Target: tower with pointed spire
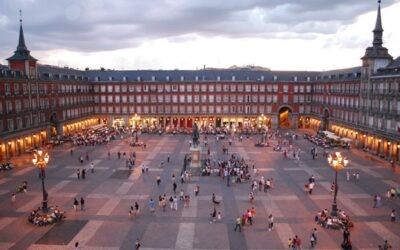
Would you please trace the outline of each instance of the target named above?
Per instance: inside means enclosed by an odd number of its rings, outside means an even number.
[[[25,42],[22,24],[22,12],[20,9],[20,22],[19,39],[17,48],[13,56],[10,57],[6,60],[8,60],[10,69],[15,70],[21,71],[26,77],[31,78],[36,78],[37,70],[37,59],[36,59],[30,55],[30,51],[28,50],[26,45]]]
[[[367,48],[364,55],[362,58],[363,77],[367,78],[376,72],[380,68],[386,67],[394,58],[388,53],[388,49],[382,46],[383,42],[382,35],[383,37],[383,32],[381,16],[381,0],[378,0],[378,4],[377,17],[375,27],[373,31],[373,41],[372,46]]]

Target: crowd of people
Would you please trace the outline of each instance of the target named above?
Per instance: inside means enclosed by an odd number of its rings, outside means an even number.
[[[65,213],[66,212],[61,211],[58,206],[54,206],[56,207],[50,207],[48,212],[44,213],[41,213],[41,209],[40,207],[34,210],[32,210],[28,218],[28,221],[33,224],[37,226],[43,226],[53,224],[53,223],[61,221],[66,218]]]
[[[338,211],[337,216],[331,216],[328,209],[324,209],[316,214],[315,218],[315,222],[326,228],[333,229],[343,229],[355,227],[351,220],[348,214],[345,213],[345,211],[341,210]]]

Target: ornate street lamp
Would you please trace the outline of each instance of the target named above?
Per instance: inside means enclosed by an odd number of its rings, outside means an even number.
[[[338,171],[344,168],[348,165],[349,161],[343,156],[342,156],[340,152],[334,152],[336,153],[329,154],[327,158],[327,160],[329,164],[335,171],[335,181],[334,194],[334,198],[332,206],[331,216],[336,217],[338,209],[337,208],[337,203],[336,201],[338,189],[338,184],[337,179],[338,175]]]
[[[48,208],[47,203],[47,199],[48,195],[45,189],[44,178],[45,180],[45,168],[47,165],[49,161],[49,157],[48,153],[43,151],[44,150],[39,149],[34,153],[34,157],[32,160],[33,164],[37,167],[39,168],[41,176],[42,182],[42,190],[43,194],[42,209],[45,213],[46,212]]]

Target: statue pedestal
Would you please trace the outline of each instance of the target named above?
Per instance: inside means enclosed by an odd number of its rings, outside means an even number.
[[[190,148],[191,154],[191,158],[190,167],[193,168],[197,168],[201,167],[201,161],[200,157],[201,153],[201,149],[200,146],[193,146],[191,147]]]

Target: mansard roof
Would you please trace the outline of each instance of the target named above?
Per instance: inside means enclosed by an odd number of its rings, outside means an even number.
[[[87,71],[87,75],[91,80],[98,81],[124,81],[141,81],[145,82],[152,81],[183,81],[187,82],[192,81],[204,81],[208,82],[213,81],[309,81],[316,77],[320,73],[315,71],[278,71],[242,70],[236,70],[222,69],[214,70],[207,69],[203,70],[124,70],[120,71],[112,70],[95,70]]]

